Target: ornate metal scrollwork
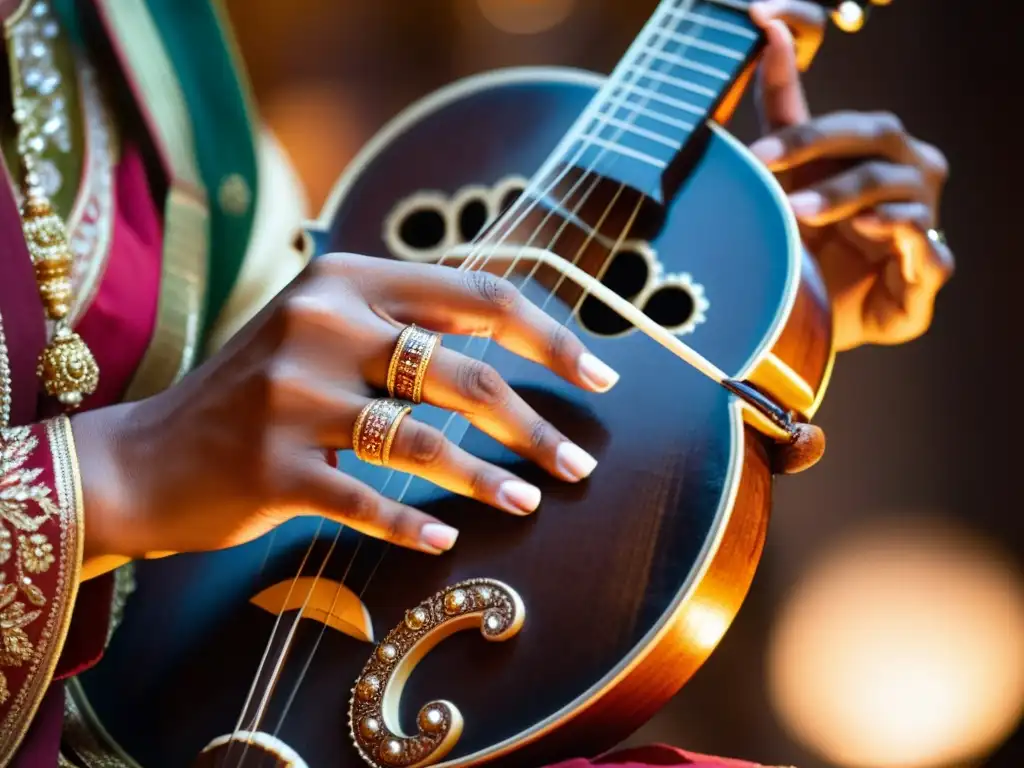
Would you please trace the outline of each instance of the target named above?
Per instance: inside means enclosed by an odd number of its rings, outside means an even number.
[[[464,720],[455,705],[445,700],[432,701],[420,709],[417,719],[418,733],[413,736],[404,736],[398,724],[399,704],[404,684],[417,664],[441,640],[458,630],[479,627],[484,639],[503,642],[518,633],[525,618],[525,608],[518,594],[509,586],[492,579],[474,579],[461,582],[438,593],[406,612],[403,622],[389,632],[375,650],[352,690],[349,715],[351,736],[361,756],[372,768],[415,768],[435,764],[451,751],[461,735]]]

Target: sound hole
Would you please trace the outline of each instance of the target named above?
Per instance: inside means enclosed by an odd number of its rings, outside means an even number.
[[[648,280],[650,271],[648,262],[639,252],[631,250],[622,250],[615,254],[600,281],[623,298],[631,299],[641,292]],[[607,336],[619,335],[630,329],[631,325],[601,301],[589,295],[581,305],[579,315],[580,322],[594,334]]]
[[[651,294],[643,308],[645,314],[660,325],[670,330],[682,330],[694,320],[696,304],[693,294],[686,287],[669,285],[660,288]]]
[[[600,281],[624,298],[631,299],[641,292],[646,284],[649,276],[649,268],[647,260],[637,251],[623,250],[616,253]]]
[[[460,232],[463,242],[470,242],[478,235],[487,223],[488,215],[488,210],[484,201],[474,197],[463,204],[458,217]]]
[[[446,228],[445,219],[439,210],[431,208],[423,208],[410,212],[401,223],[399,230],[399,235],[402,241],[409,247],[416,250],[429,250],[437,247],[444,240]]]
[[[502,212],[504,212],[511,208],[523,193],[524,188],[514,187],[508,190],[503,196],[500,203],[500,208]]]

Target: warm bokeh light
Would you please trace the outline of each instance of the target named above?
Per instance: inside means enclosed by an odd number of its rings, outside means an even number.
[[[775,708],[792,735],[834,763],[859,768],[927,768],[958,765],[985,754],[1007,737],[1021,716],[1024,699],[1024,587],[1016,567],[995,548],[958,529],[922,517],[913,523],[879,525],[848,537],[817,564],[793,592],[777,623],[769,649],[769,687]]]
[[[318,215],[323,202],[350,160],[360,150],[367,128],[360,124],[357,110],[352,100],[346,99],[337,85],[314,83],[277,92],[262,105],[264,118],[280,142],[285,147],[296,170],[305,185],[312,209],[311,216]]]
[[[477,0],[480,12],[489,22],[502,31],[512,34],[536,34],[550,30],[565,20],[571,14],[576,0]]]

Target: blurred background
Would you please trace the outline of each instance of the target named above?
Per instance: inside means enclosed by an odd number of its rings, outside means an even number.
[[[631,741],[664,741],[699,751],[803,768],[1018,768],[1024,764],[1024,734],[1018,727],[1024,703],[1024,528],[1019,513],[1016,435],[1023,425],[1009,372],[1020,352],[1015,315],[1021,268],[1011,202],[1021,200],[1013,185],[1012,121],[991,119],[1005,101],[1006,18],[993,19],[994,3],[895,0],[855,36],[832,29],[806,83],[813,111],[884,109],[897,112],[914,134],[940,146],[951,160],[952,174],[943,208],[943,226],[958,258],[958,274],[940,297],[935,327],[925,338],[899,349],[868,348],[841,356],[818,421],[830,437],[825,459],[809,473],[779,481],[767,548],[751,594],[718,651],[679,696]],[[460,77],[503,66],[560,65],[609,72],[656,5],[653,0],[234,0],[228,3],[263,115],[285,146],[307,185],[314,214],[350,158],[386,121],[421,96]],[[747,102],[730,128],[744,141],[757,138],[755,115]]]

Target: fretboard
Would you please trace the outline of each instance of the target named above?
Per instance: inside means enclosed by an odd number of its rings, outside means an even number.
[[[761,32],[748,15],[748,0],[664,0],[560,148],[561,162],[618,178],[648,193],[694,133],[718,107],[761,46]],[[627,166],[632,178],[620,178]],[[634,162],[620,162],[624,156]]]

